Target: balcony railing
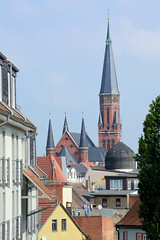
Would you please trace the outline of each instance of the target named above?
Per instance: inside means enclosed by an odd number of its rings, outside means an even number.
[[[23,183],[22,178],[23,180],[22,164],[22,160],[16,159],[18,160],[13,160],[12,163],[12,177],[14,185],[21,185],[21,187]]]
[[[3,188],[6,186],[10,187],[9,186],[10,180],[10,160],[8,157],[7,159],[3,157],[4,158],[0,158],[0,187],[4,187]]]
[[[0,223],[0,239],[3,240],[10,240],[10,221],[8,221]]]
[[[17,240],[22,240],[22,216],[19,216],[15,218],[12,220],[12,239]]]

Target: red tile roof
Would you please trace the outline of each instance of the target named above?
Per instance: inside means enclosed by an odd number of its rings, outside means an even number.
[[[52,194],[50,190],[42,183],[36,175],[37,174],[33,173],[31,169],[24,169],[23,172],[24,175],[39,189],[48,199],[53,200],[57,198],[54,194]]]
[[[47,174],[47,178],[48,180],[52,180],[57,181],[58,185],[59,184],[67,183],[68,181],[65,176],[62,170],[61,169],[60,165],[57,163],[56,159],[52,156],[47,156],[45,157],[37,157],[37,163],[38,167],[39,167]]]
[[[0,110],[3,110],[1,111],[8,114],[12,117],[11,118],[15,119],[14,118],[21,121],[24,125],[26,123],[28,124],[35,128],[34,124],[33,123],[28,120],[30,119],[28,119],[19,111],[10,107],[6,102],[0,102]]]
[[[142,225],[141,219],[140,221],[138,214],[139,208],[140,203],[141,203],[139,199],[138,199],[127,213],[116,225],[117,227],[124,226],[137,226],[141,227]]]

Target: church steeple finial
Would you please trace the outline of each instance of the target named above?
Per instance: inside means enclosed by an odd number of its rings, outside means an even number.
[[[66,132],[69,132],[69,130],[66,116],[66,111],[65,113],[65,117],[64,124],[63,128],[62,135]]]
[[[102,79],[100,92],[100,96],[102,94],[119,94],[117,79],[116,74],[115,65],[114,60],[112,47],[112,43],[110,35],[110,26],[109,21],[110,19],[108,15],[108,26],[107,33],[106,44],[104,60],[103,68]]]
[[[48,133],[47,140],[46,149],[46,153],[47,157],[48,155],[52,155],[55,149],[53,135],[52,127],[51,120],[50,118],[49,121]]]

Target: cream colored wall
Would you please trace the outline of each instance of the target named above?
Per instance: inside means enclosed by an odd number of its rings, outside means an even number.
[[[90,177],[90,183],[95,182],[97,181],[98,182],[93,185],[94,187],[94,189],[96,189],[100,187],[103,187],[101,188],[106,189],[106,184],[104,180],[100,181],[103,177],[107,175],[107,171],[97,171],[99,170],[95,171],[94,169],[94,171],[90,168],[89,168],[84,178],[83,182],[82,182],[85,187],[86,185],[86,180],[88,180],[89,175]],[[92,184],[90,184],[90,190],[94,190],[92,188]]]
[[[100,196],[96,197],[95,197],[94,201],[96,205],[97,205],[101,204],[102,206],[102,199],[107,199],[107,208],[112,208],[110,209],[118,208],[116,209],[121,208],[127,208],[127,196],[109,196],[105,197],[104,195],[104,197]],[[120,199],[121,203],[121,206],[120,207],[116,207],[116,199]]]
[[[68,215],[60,205],[59,204],[45,224],[44,224],[39,233],[39,240],[42,240],[42,236],[46,236],[46,240],[56,239],[57,240],[80,240],[85,239],[85,237],[77,227]],[[57,219],[58,225],[58,231],[56,232],[52,232],[52,219]],[[61,231],[61,219],[67,219],[67,231]]]
[[[63,200],[62,204],[63,204],[65,208],[66,206],[66,202],[72,202],[72,186],[64,186],[63,189]]]

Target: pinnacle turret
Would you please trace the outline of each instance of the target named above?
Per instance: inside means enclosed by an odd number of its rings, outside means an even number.
[[[63,128],[62,135],[66,132],[69,132],[68,124],[67,121],[66,114],[65,112],[65,117],[64,124]]]
[[[86,133],[85,128],[84,118],[82,117],[81,133],[80,139],[80,143],[79,147],[82,148],[88,148],[87,141]]]
[[[53,134],[51,120],[50,118],[49,120],[48,135],[47,139],[46,150],[46,155],[48,155],[53,152],[55,148],[54,143]]]

